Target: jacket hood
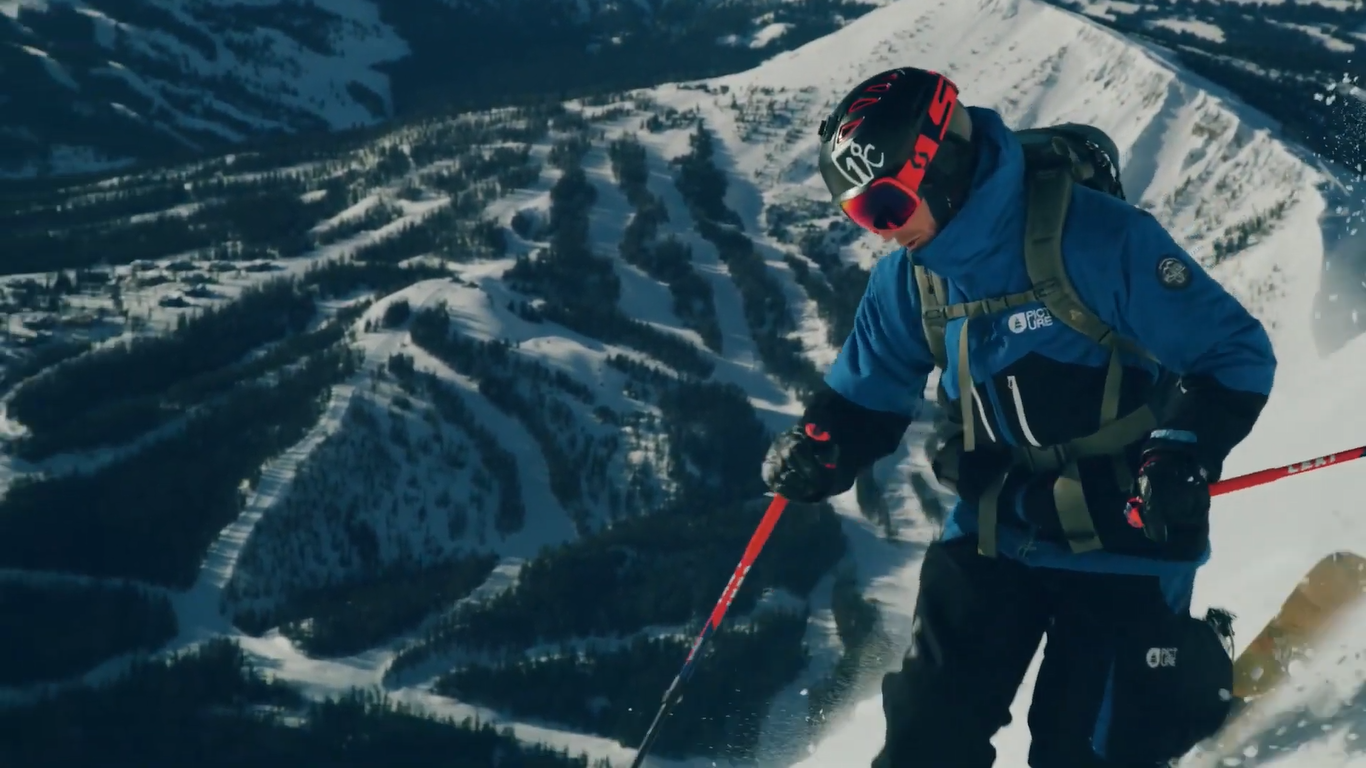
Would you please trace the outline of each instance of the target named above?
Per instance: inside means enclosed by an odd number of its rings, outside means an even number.
[[[1028,281],[1023,262],[1023,242],[1025,218],[1024,155],[1020,144],[996,111],[979,107],[968,107],[974,125],[973,142],[978,154],[977,166],[968,197],[961,211],[945,225],[931,242],[910,254],[914,262],[951,281],[972,299],[1027,289]]]

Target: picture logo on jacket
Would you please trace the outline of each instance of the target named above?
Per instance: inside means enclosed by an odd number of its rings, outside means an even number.
[[[1023,332],[1053,325],[1053,317],[1047,308],[1038,308],[1015,313],[1008,318],[1008,327],[1014,333],[1018,334]]]
[[[1171,289],[1183,289],[1191,283],[1191,273],[1189,267],[1178,258],[1169,256],[1161,260],[1157,267],[1157,275],[1160,283],[1165,287]]]

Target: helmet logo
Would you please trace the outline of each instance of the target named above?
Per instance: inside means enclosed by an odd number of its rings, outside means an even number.
[[[938,152],[939,142],[922,133],[918,138],[908,163],[909,167],[903,169],[896,177],[913,189],[919,189],[929,164]]]
[[[946,118],[949,114],[957,93],[957,89],[948,79],[941,76],[934,96],[928,111],[928,115],[934,126],[941,128],[941,140],[943,135],[943,130],[947,130],[947,123]]]
[[[926,169],[929,163],[937,152],[938,147],[938,143],[923,134],[917,138],[917,143],[910,161],[912,167],[922,171]]]
[[[865,144],[851,143],[841,163],[837,163],[836,167],[845,178],[852,184],[856,186],[866,184],[874,180],[876,176],[876,170],[882,168],[885,162],[885,153],[877,149],[870,143]],[[877,160],[873,160],[870,152],[877,152]]]

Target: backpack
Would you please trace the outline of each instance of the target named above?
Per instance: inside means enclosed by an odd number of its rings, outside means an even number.
[[[1033,287],[1029,291],[960,305],[946,305],[947,291],[942,278],[917,265],[913,271],[921,301],[925,335],[938,367],[945,364],[945,327],[950,319],[993,312],[1041,300],[1055,318],[1105,347],[1119,342],[1134,351],[1139,349],[1113,335],[1113,330],[1085,306],[1066,273],[1061,256],[1061,236],[1074,182],[1125,200],[1117,161],[1118,151],[1112,140],[1100,129],[1087,125],[1070,123],[1049,127],[1014,131],[1024,150],[1027,179],[1026,267]]]
[[[1111,351],[1102,400],[1099,430],[1061,445],[1038,447],[1028,445],[1015,448],[1016,462],[1038,472],[1057,471],[1061,476],[1054,490],[1062,525],[1074,553],[1102,548],[1082,493],[1075,461],[1086,457],[1111,456],[1121,488],[1133,479],[1121,456],[1125,446],[1145,436],[1157,423],[1151,407],[1143,406],[1122,417],[1118,416],[1122,376],[1121,351],[1153,358],[1133,341],[1121,337],[1084,304],[1065,271],[1061,248],[1062,233],[1075,183],[1125,200],[1119,177],[1117,145],[1101,130],[1089,125],[1071,123],[1014,132],[1024,148],[1026,172],[1026,218],[1024,255],[1031,288],[1020,293],[950,305],[945,280],[916,264],[911,275],[920,298],[925,338],[940,370],[946,365],[946,328],[949,320],[990,314],[1040,300],[1056,319]],[[979,548],[984,555],[994,556],[995,494],[1000,492],[999,481],[990,488],[979,505],[980,534]],[[965,452],[975,448],[971,395],[960,392],[960,425]],[[965,330],[959,340],[959,381],[968,381]]]

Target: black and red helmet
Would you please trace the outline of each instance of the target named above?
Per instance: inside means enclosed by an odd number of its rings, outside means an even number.
[[[971,185],[975,164],[970,118],[958,100],[958,88],[940,73],[907,67],[884,71],[858,84],[820,125],[819,169],[829,191],[844,212],[857,223],[875,232],[896,229],[904,224],[922,202],[927,205],[941,227],[961,209]]]

